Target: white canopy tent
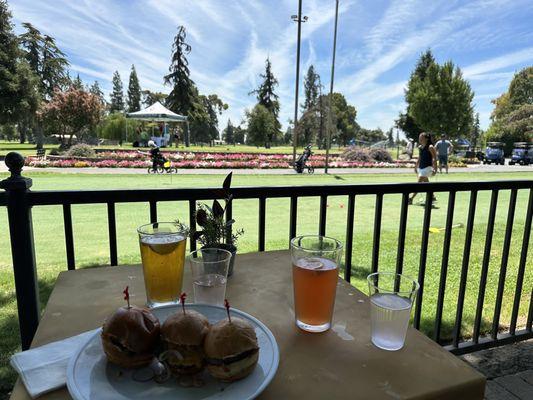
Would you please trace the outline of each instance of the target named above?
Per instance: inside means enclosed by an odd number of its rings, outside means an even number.
[[[126,114],[126,118],[144,121],[153,122],[165,122],[163,123],[172,122],[178,123],[181,122],[185,122],[187,126],[186,139],[186,145],[188,146],[189,127],[188,122],[188,117],[180,115],[168,109],[158,102],[157,102],[142,110]],[[162,143],[156,143],[160,146]],[[155,139],[154,137],[151,139]]]

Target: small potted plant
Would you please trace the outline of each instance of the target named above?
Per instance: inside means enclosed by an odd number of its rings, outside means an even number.
[[[202,246],[202,248],[218,248],[226,250],[232,253],[228,274],[228,276],[232,276],[235,257],[237,250],[236,243],[238,238],[244,233],[243,229],[233,232],[232,227],[235,221],[234,219],[228,220],[226,214],[233,198],[230,191],[232,173],[229,173],[225,179],[221,190],[217,191],[217,196],[222,198],[224,202],[224,208],[216,198],[211,207],[204,203],[198,203],[195,218],[197,225],[201,230],[191,229],[191,236],[193,240],[197,240]]]

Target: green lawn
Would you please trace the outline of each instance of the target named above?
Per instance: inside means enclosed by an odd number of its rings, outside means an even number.
[[[235,145],[199,146],[190,145],[187,149],[183,144],[178,147],[178,151],[205,152],[231,152],[254,153],[290,154],[294,151],[291,146],[277,146],[267,149],[263,147],[259,147],[244,145]],[[36,154],[35,145],[27,143],[21,144],[17,142],[0,141],[0,156],[4,155],[11,151],[16,151],[25,156]],[[122,146],[98,146],[99,149],[129,150],[134,149],[129,143]],[[47,145],[43,146],[49,151],[54,148],[58,148],[58,145]],[[321,150],[314,148],[313,152],[317,154],[325,154],[325,150]],[[338,153],[343,150],[336,147],[331,150],[332,153]],[[299,147],[296,154],[303,153],[303,148]],[[396,156],[396,151],[390,151],[394,159]],[[177,150],[174,146],[165,150]]]
[[[34,190],[209,187],[221,185],[224,175],[190,175],[180,174],[172,176],[71,174],[54,174],[43,172],[32,172],[25,175],[34,179]],[[4,228],[0,232],[0,382],[0,398],[10,390],[15,377],[8,365],[9,355],[18,350],[18,330],[6,214],[1,208],[0,222]],[[60,206],[42,206],[33,209],[35,240],[42,304],[45,305],[58,273],[66,268],[62,212]],[[106,211],[105,205],[74,205],[73,214],[76,260],[78,268],[109,262]],[[235,175],[234,186],[257,185],[261,186],[313,184],[317,185],[398,182],[412,182],[413,174],[356,174],[352,175],[281,176],[277,175]],[[490,198],[490,193],[479,192],[463,319],[463,334],[466,338],[471,334],[478,289]],[[375,196],[359,196],[356,202],[354,249],[353,284],[366,293],[365,277],[370,270]],[[136,227],[149,221],[149,210],[147,204],[121,204],[116,206],[117,218],[119,263],[136,263],[140,261],[136,232]],[[509,193],[502,192],[499,198],[484,312],[484,330],[488,329],[492,320],[509,198]],[[422,319],[422,330],[432,335],[444,233],[430,234]],[[443,337],[449,337],[454,322],[465,233],[465,228],[458,228],[453,231],[444,309]],[[526,211],[527,193],[519,191],[502,313],[501,324],[509,324]],[[400,195],[389,195],[384,197],[380,260],[380,270],[392,270],[395,266],[399,217]],[[283,249],[288,248],[289,220],[289,199],[267,200],[266,250]],[[245,228],[245,234],[239,243],[239,252],[248,252],[257,250],[257,230],[258,202],[254,200],[237,200],[234,205],[235,226]],[[423,212],[424,208],[416,205],[409,208],[404,270],[407,275],[417,276]],[[328,199],[327,234],[345,241],[347,202],[346,197],[333,197]],[[299,200],[298,221],[298,234],[318,232],[319,198],[308,198]],[[479,180],[532,179],[533,173],[479,174],[453,174],[444,177],[439,176],[434,180]],[[184,202],[159,203],[158,212],[160,220],[188,219],[188,205]],[[528,261],[520,309],[520,323],[524,324],[533,284],[533,263]],[[457,193],[454,223],[466,223],[469,197],[467,193]],[[444,227],[448,195],[440,194],[438,198],[439,209],[433,210],[431,226]],[[529,261],[533,252],[531,243]]]

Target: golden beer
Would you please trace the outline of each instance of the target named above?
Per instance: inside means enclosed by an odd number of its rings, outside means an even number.
[[[169,223],[156,223],[143,226],[139,230],[139,239],[144,278],[148,305],[153,306],[173,302],[178,303],[182,288],[184,267],[186,240],[186,234],[179,231],[176,225]]]

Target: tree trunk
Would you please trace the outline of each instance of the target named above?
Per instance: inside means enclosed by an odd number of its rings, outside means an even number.
[[[33,134],[36,142],[36,146],[38,150],[43,148],[44,140],[44,136],[43,129],[40,123],[36,122],[34,126],[34,132]]]

